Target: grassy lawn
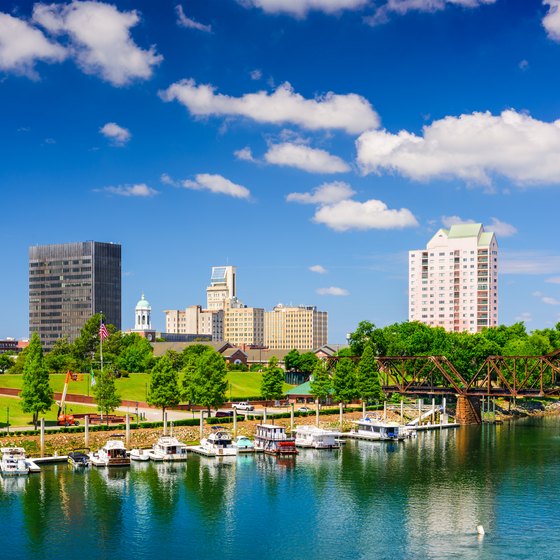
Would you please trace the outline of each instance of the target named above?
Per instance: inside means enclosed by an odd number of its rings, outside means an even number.
[[[0,429],[6,428],[7,410],[9,406],[9,412],[10,426],[21,426],[32,425],[32,415],[24,413],[21,409],[21,404],[20,399],[0,396]],[[97,413],[96,407],[81,405],[76,405],[72,404],[67,406],[67,413]],[[56,425],[56,416],[58,411],[58,407],[55,403],[49,412],[44,415],[46,426],[52,426]]]
[[[242,398],[259,395],[262,374],[257,372],[235,372],[228,372],[228,385],[227,397]],[[117,389],[122,399],[136,401],[145,401],[147,388],[149,389],[150,376],[146,374],[132,374],[127,378],[120,378],[115,380]],[[93,396],[88,374],[78,374],[78,381],[71,381],[68,389],[69,393]],[[2,374],[0,378],[0,387],[21,389],[22,383],[22,375]],[[50,378],[51,386],[55,392],[62,392],[65,378],[65,374],[51,374]],[[284,384],[284,390],[288,390],[292,385]]]

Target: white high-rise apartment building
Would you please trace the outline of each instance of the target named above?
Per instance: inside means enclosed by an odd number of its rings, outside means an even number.
[[[270,311],[264,312],[264,322],[265,346],[273,349],[292,348],[309,350],[318,348],[328,343],[328,312],[318,311],[315,306],[286,306],[279,304]]]
[[[236,297],[236,267],[232,266],[220,266],[218,267],[212,267],[211,284],[206,288],[207,296],[207,310],[222,310],[224,307],[224,302]]]
[[[429,241],[425,250],[409,251],[409,320],[422,322],[432,326],[440,326],[449,331],[467,331],[473,333],[481,331],[483,327],[490,327],[498,325],[498,248],[495,233],[484,231],[483,224],[454,224],[449,230],[441,228]]]

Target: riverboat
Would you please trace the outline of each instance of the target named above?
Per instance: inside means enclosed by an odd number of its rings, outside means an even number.
[[[0,461],[0,473],[4,476],[15,476],[28,475],[30,470],[26,460],[25,450],[23,448],[15,447],[0,448],[2,453],[2,457]]]
[[[262,451],[268,454],[279,455],[296,455],[298,452],[295,446],[295,439],[286,437],[285,428],[281,426],[272,424],[259,424],[256,428],[255,440],[255,451]]]
[[[176,438],[172,436],[161,436],[155,444],[154,444],[152,449],[148,451],[149,458],[154,461],[182,461],[187,460],[187,446]]]
[[[122,440],[118,439],[114,440],[108,440],[102,448],[101,447],[97,453],[90,453],[89,457],[92,464],[97,467],[113,467],[130,466],[130,458],[127,453],[126,448]]]
[[[238,449],[232,442],[231,434],[227,431],[221,428],[214,428],[211,434],[206,438],[201,439],[200,443],[200,447],[208,453],[208,455],[223,456],[232,456],[237,455]]]
[[[324,429],[314,426],[305,425],[297,428],[296,431],[295,445],[298,447],[320,449],[339,449],[340,443],[336,440],[340,436],[339,432]]]
[[[234,439],[233,444],[237,449],[239,453],[250,453],[255,451],[255,446],[253,441],[246,436],[239,435]]]
[[[379,441],[393,441],[404,440],[408,435],[401,425],[395,422],[385,422],[381,420],[367,416],[361,419],[362,420],[353,421],[354,426],[353,434],[363,439],[367,439]]]
[[[87,468],[91,463],[89,453],[89,449],[75,449],[71,451],[68,455],[68,463],[73,467],[77,469],[83,468]]]

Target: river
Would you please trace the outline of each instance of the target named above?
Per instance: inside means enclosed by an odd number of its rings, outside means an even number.
[[[13,560],[30,559],[142,559],[171,560],[176,558],[240,560],[257,559],[445,559],[560,558],[560,417],[526,419],[497,426],[475,426],[421,434],[418,438],[400,443],[349,442],[339,451],[302,450],[297,458],[283,459],[262,455],[242,456],[228,462],[193,456],[184,464],[133,464],[130,468],[76,472],[66,465],[44,466],[41,473],[24,478],[0,480],[0,548],[3,558]],[[482,524],[487,532],[482,538],[476,534],[476,524]]]

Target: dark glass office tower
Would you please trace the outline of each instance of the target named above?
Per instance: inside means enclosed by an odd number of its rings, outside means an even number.
[[[37,332],[45,349],[50,349],[58,338],[66,335],[71,343],[77,337],[82,326],[93,314],[102,311],[107,324],[112,324],[121,330],[121,246],[117,244],[89,241],[56,245],[33,246],[29,248],[29,319],[30,333]]]

